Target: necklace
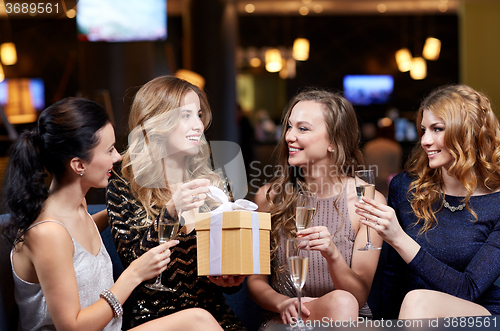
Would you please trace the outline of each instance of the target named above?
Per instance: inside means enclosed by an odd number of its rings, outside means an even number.
[[[444,207],[448,209],[452,212],[454,212],[458,210],[460,211],[464,209],[465,205],[465,203],[458,205],[457,207],[451,206],[450,205],[445,199],[444,202]]]

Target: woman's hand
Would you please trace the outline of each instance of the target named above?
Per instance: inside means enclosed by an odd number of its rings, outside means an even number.
[[[131,269],[138,278],[139,283],[153,278],[157,276],[166,269],[169,262],[171,253],[170,248],[171,248],[180,242],[177,240],[171,240],[167,242],[159,245],[149,250],[137,259],[133,261],[127,269]]]
[[[212,276],[208,276],[208,279],[213,283],[219,286],[225,287],[229,287],[238,286],[244,281],[245,277],[244,275],[230,276],[225,275],[223,276],[215,276],[217,277]]]
[[[298,318],[298,298],[294,297],[295,298],[289,298],[283,301],[278,305],[278,309],[281,317],[284,324],[289,324],[296,323]],[[305,305],[305,303],[314,300],[314,298],[305,297],[301,299],[301,309],[303,317],[307,317],[310,316],[310,312]]]
[[[179,211],[185,212],[189,211],[193,209],[201,207],[205,202],[206,197],[207,197],[206,193],[209,192],[208,186],[210,185],[210,181],[207,179],[196,179],[189,182],[177,185],[177,187],[173,187],[171,188],[173,192],[172,198],[166,205],[168,213],[173,217],[178,218]]]
[[[308,228],[297,233],[297,238],[305,238],[309,239],[310,249],[321,252],[322,256],[328,259],[333,257],[335,253],[336,247],[333,241],[330,233],[328,229],[324,226],[317,226]]]
[[[394,210],[390,207],[382,204],[364,196],[363,198],[364,203],[355,203],[356,208],[356,213],[361,216],[360,222],[373,229],[387,242],[392,246],[404,233],[399,223]]]
[[[360,222],[373,229],[389,244],[396,249],[396,250],[406,263],[410,263],[420,249],[420,245],[405,232],[400,225],[395,212],[391,207],[384,205],[366,197],[362,197],[365,203],[355,203],[356,208],[356,213],[361,216]]]

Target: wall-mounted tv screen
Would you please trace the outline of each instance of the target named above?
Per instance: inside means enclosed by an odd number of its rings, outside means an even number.
[[[167,7],[166,0],[79,0],[77,6],[77,20],[78,40],[83,41],[123,42],[136,41],[150,41],[165,40],[167,36]]]
[[[394,86],[394,78],[390,75],[346,75],[343,80],[344,96],[348,100],[354,105],[360,105],[365,106],[373,104],[384,104],[390,101]]]

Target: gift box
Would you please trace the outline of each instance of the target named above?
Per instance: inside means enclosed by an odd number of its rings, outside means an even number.
[[[235,210],[222,212],[216,211],[208,213],[201,213],[196,215],[197,248],[198,276],[211,275],[231,275],[270,274],[270,231],[271,227],[270,214],[251,211]]]

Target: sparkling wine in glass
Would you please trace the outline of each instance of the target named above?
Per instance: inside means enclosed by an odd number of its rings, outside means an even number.
[[[165,215],[166,211],[164,206],[160,212],[158,222],[158,233],[159,243],[162,244],[172,239],[177,235],[180,225],[179,220],[171,220],[166,218]],[[156,278],[155,283],[151,284],[145,284],[145,288],[146,287],[153,290],[162,291],[166,291],[175,292],[175,289],[170,288],[165,286],[161,283],[161,278],[162,274],[160,273]]]
[[[296,225],[297,231],[301,231],[307,228],[311,225],[312,220],[317,210],[317,194],[312,192],[307,191],[299,193],[297,202],[296,213]]]
[[[299,330],[305,330],[302,318],[301,302],[302,290],[306,280],[307,276],[309,260],[309,252],[310,248],[308,239],[304,238],[293,238],[287,240],[286,253],[289,273],[293,284],[296,289],[299,303],[298,306],[298,316],[297,325]]]
[[[363,203],[362,198],[365,196],[373,200],[375,196],[375,178],[373,170],[361,170],[359,171],[355,171],[355,183],[358,200],[359,202]],[[372,245],[370,238],[370,227],[367,226],[367,241],[366,246],[358,250],[363,251],[376,250],[381,249],[381,247],[376,247]]]

